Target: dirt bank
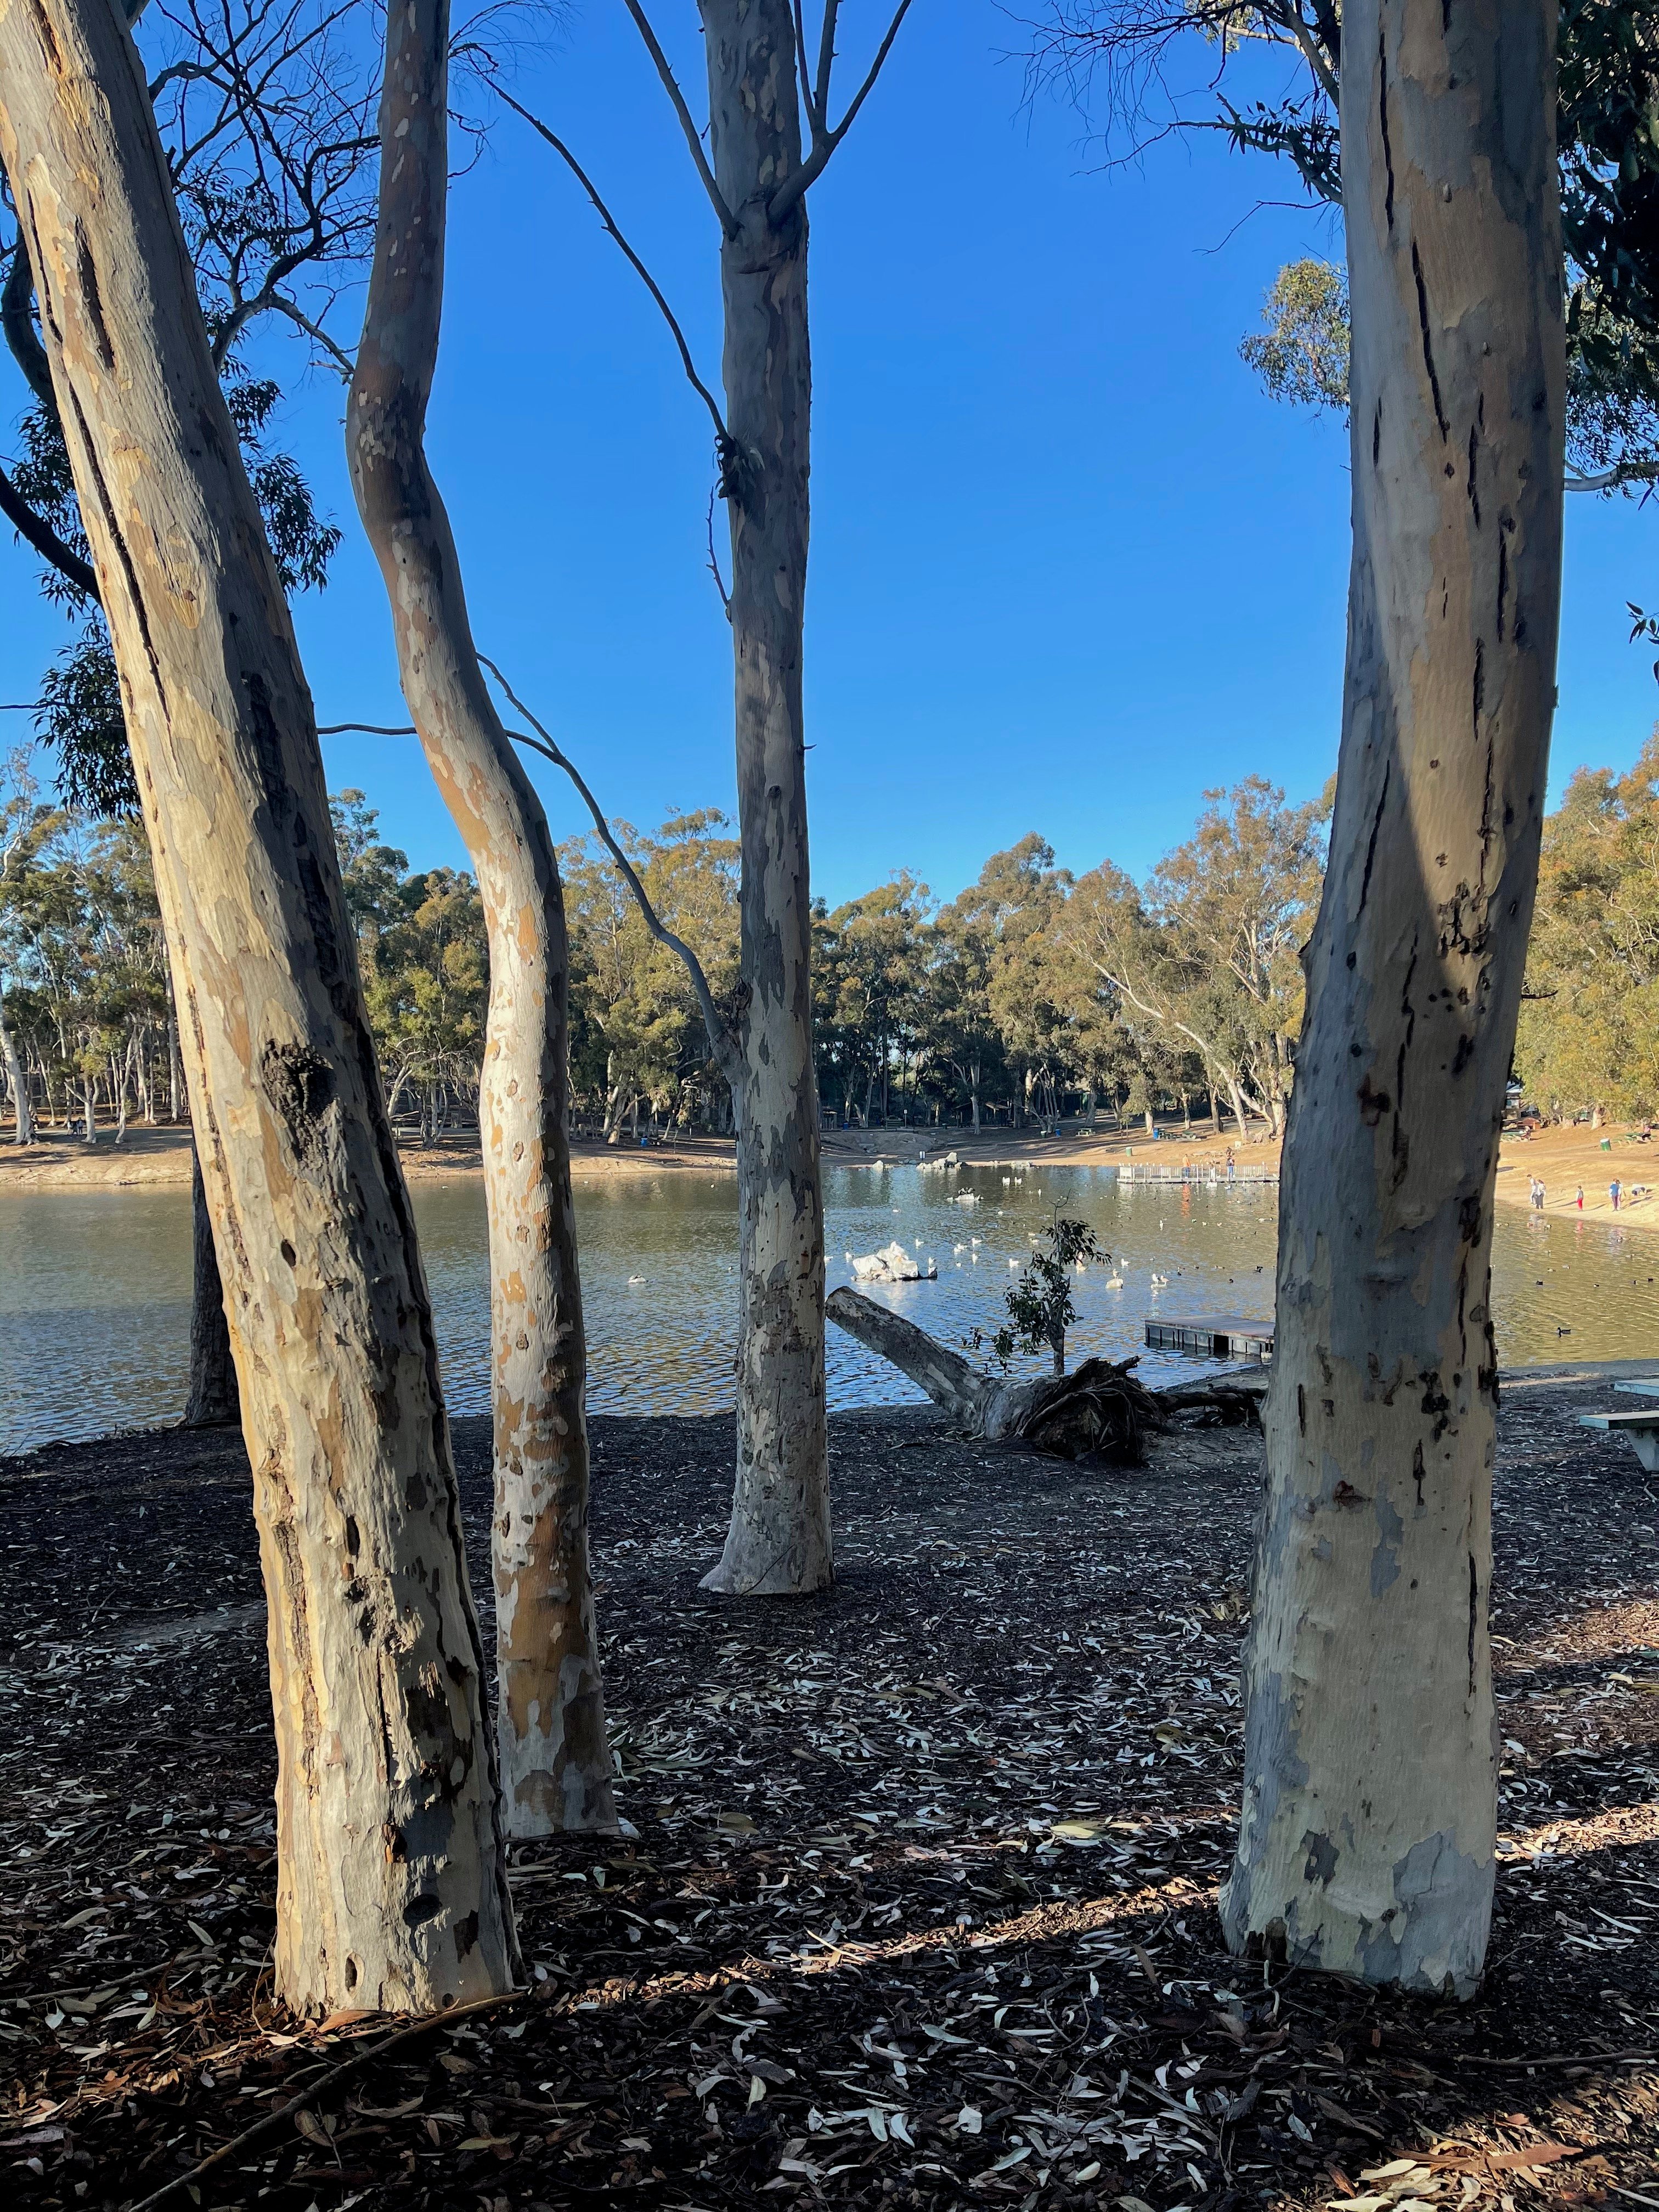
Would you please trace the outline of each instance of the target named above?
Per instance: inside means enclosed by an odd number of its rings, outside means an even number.
[[[963,1164],[1132,1167],[1156,1174],[1224,1175],[1230,1151],[1241,1176],[1277,1175],[1279,1147],[1260,1134],[1245,1144],[1198,1124],[1189,1135],[1176,1122],[1151,1139],[1144,1130],[1068,1130],[1049,1137],[1030,1132],[896,1129],[824,1133],[822,1149],[826,1164],[857,1165],[879,1159],[902,1165],[954,1151]],[[1622,1125],[1597,1133],[1582,1127],[1546,1130],[1534,1137],[1506,1136],[1501,1150],[1496,1194],[1499,1204],[1526,1208],[1534,1175],[1546,1184],[1546,1211],[1635,1228],[1659,1228],[1659,1193],[1644,1188],[1649,1177],[1659,1188],[1659,1140],[1645,1141]],[[189,1141],[186,1131],[139,1127],[117,1148],[107,1131],[92,1148],[58,1132],[27,1149],[0,1145],[0,1190],[149,1188],[189,1182]],[[735,1169],[731,1140],[693,1136],[650,1148],[580,1141],[573,1149],[573,1172],[580,1178]],[[448,1136],[428,1147],[404,1142],[399,1155],[410,1182],[478,1175],[482,1159],[474,1134]],[[1616,1175],[1624,1187],[1616,1218],[1607,1185]],[[1582,1212],[1575,1202],[1579,1184],[1585,1193]]]
[[[101,1132],[94,1146],[56,1131],[28,1147],[0,1146],[0,1195],[9,1190],[127,1188],[188,1185],[191,1177],[190,1137],[187,1128],[131,1127],[121,1146],[114,1145],[112,1130]],[[664,1148],[611,1147],[584,1140],[573,1147],[573,1172],[580,1176],[624,1175],[640,1171],[732,1170],[736,1162],[730,1140],[691,1137]],[[400,1160],[410,1182],[482,1174],[482,1161],[476,1133],[446,1136],[428,1146],[400,1139]]]
[[[1086,1471],[953,1439],[924,1410],[833,1419],[839,1586],[801,1603],[721,1601],[696,1587],[723,1528],[732,1445],[727,1421],[597,1420],[594,1543],[623,1812],[638,1835],[521,1849],[514,1875],[531,1990],[337,2080],[330,2070],[376,2047],[372,2022],[307,2028],[270,2005],[272,1762],[260,1589],[239,1440],[173,1434],[119,1438],[0,1463],[0,1652],[9,1720],[0,1747],[0,2029],[13,2078],[0,2155],[17,2206],[129,2206],[304,2092],[313,2097],[176,2200],[287,2212],[634,2204],[667,2208],[1152,2208],[1389,2206],[1653,2204],[1659,2077],[1659,1482],[1574,1416],[1615,1402],[1603,1377],[1528,1378],[1505,1402],[1498,1474],[1496,1634],[1504,1754],[1501,1865],[1487,1988],[1473,2005],[1404,2001],[1225,1957],[1214,1909],[1237,1805],[1239,1660],[1259,1447],[1238,1431],[1184,1436],[1146,1471]],[[487,1601],[488,1437],[472,1420],[457,1424],[475,1584]]]

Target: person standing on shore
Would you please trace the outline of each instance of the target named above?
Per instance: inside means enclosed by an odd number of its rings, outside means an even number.
[[[1611,1181],[1609,1187],[1609,1195],[1613,1211],[1616,1212],[1620,1211],[1622,1191],[1620,1180],[1616,1177]]]
[[[1583,1187],[1581,1182],[1577,1188],[1576,1199],[1576,1206],[1578,1212],[1582,1213],[1584,1204]]]

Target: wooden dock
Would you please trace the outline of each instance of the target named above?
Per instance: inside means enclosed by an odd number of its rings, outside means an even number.
[[[1148,1349],[1182,1352],[1198,1357],[1226,1359],[1252,1359],[1264,1364],[1272,1361],[1273,1345],[1273,1324],[1247,1321],[1234,1315],[1193,1318],[1147,1317],[1145,1325],[1145,1343]]]
[[[1149,1183],[1163,1187],[1185,1185],[1222,1188],[1243,1185],[1278,1184],[1279,1177],[1277,1167],[1257,1164],[1237,1164],[1231,1175],[1209,1162],[1192,1163],[1186,1166],[1126,1161],[1115,1164],[1115,1172],[1121,1181],[1139,1184]]]

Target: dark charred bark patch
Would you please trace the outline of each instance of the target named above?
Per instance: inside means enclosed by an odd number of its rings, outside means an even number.
[[[271,1040],[262,1049],[259,1064],[262,1090],[285,1130],[293,1158],[302,1171],[315,1175],[324,1164],[329,1146],[324,1121],[336,1095],[332,1070],[314,1049],[304,1044],[282,1044]]]

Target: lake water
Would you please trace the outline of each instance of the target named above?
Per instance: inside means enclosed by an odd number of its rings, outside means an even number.
[[[939,1279],[876,1292],[949,1343],[1000,1323],[1005,1291],[1055,1207],[1089,1222],[1113,1255],[1124,1287],[1107,1288],[1113,1270],[1097,1266],[1076,1280],[1081,1317],[1071,1353],[1141,1352],[1145,1317],[1158,1311],[1271,1317],[1277,1189],[1273,1185],[1133,1185],[1098,1170],[976,1167],[950,1176],[909,1168],[834,1167],[825,1173],[830,1287],[852,1279],[846,1257],[898,1240],[939,1266]],[[191,1241],[187,1190],[46,1193],[0,1197],[0,1452],[168,1421],[182,1409],[186,1371]],[[590,1405],[598,1411],[707,1413],[731,1406],[736,1238],[734,1179],[678,1170],[578,1180],[577,1198],[590,1353]],[[1503,1209],[1498,1216],[1493,1275],[1500,1357],[1508,1366],[1571,1358],[1659,1356],[1659,1237]],[[488,1408],[488,1315],[483,1184],[462,1178],[414,1185],[414,1200],[434,1304],[447,1392],[457,1413]],[[830,1400],[837,1407],[914,1400],[918,1392],[833,1327],[829,1333]],[[1144,1352],[1143,1372],[1164,1380],[1194,1371],[1193,1362]],[[962,1188],[978,1194],[973,1207],[953,1202]]]

